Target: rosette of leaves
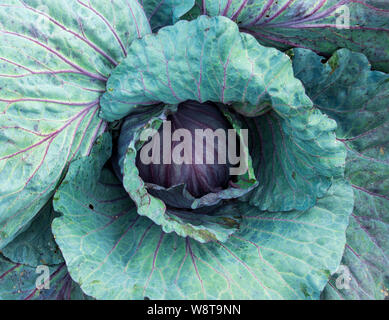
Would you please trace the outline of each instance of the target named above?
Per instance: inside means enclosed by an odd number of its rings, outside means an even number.
[[[178,21],[196,1],[116,1],[112,2],[72,0],[67,2],[30,0],[26,1],[7,0],[0,7],[0,37],[4,46],[0,47],[0,247],[0,298],[5,299],[76,299],[83,298],[114,299],[314,299],[338,296],[355,297],[381,298],[388,278],[378,271],[387,269],[385,232],[365,233],[367,227],[376,230],[372,222],[380,220],[379,232],[386,227],[387,184],[378,184],[386,175],[385,135],[375,135],[386,127],[386,118],[373,116],[384,111],[386,104],[370,106],[366,123],[353,112],[375,96],[386,97],[387,74],[372,72],[365,56],[338,52],[324,65],[314,52],[295,51],[287,55],[274,48],[265,47],[238,24],[205,8],[207,1],[202,1],[202,12],[216,17],[196,16],[196,7],[188,15],[193,21]],[[200,175],[195,175],[193,167],[144,166],[138,159],[147,142],[140,138],[145,130],[159,131],[167,120],[190,131],[198,128],[248,130],[248,140],[238,133],[239,147],[249,166],[243,175],[228,175],[231,164],[202,166]],[[336,290],[336,278],[329,279],[338,269],[341,261],[352,269],[354,295]],[[35,267],[49,266],[50,291],[34,289]],[[346,95],[355,67],[363,74],[357,81],[361,88],[353,96]],[[264,1],[240,2],[242,16],[246,5]],[[350,119],[335,110],[347,107]],[[225,12],[234,5],[234,1],[227,1]],[[317,72],[323,77],[323,84],[314,77]],[[354,204],[354,189],[357,207],[349,220]],[[383,41],[377,38],[377,48],[382,48]],[[377,207],[377,215],[366,213]],[[354,230],[365,237],[353,237]],[[300,67],[313,62],[311,69]],[[363,291],[358,289],[363,278]],[[320,90],[324,85],[332,90]]]
[[[200,241],[219,240],[224,241],[240,225],[234,215],[220,214],[220,220],[215,220],[216,216],[201,213],[208,206],[218,205],[223,200],[238,198],[246,194],[259,184],[259,188],[246,197],[249,202],[263,210],[280,211],[305,210],[313,206],[317,198],[323,196],[331,185],[332,177],[342,177],[345,151],[334,135],[335,123],[314,109],[301,84],[294,76],[289,57],[275,50],[262,47],[252,37],[239,32],[236,25],[221,17],[213,18],[201,17],[193,22],[182,21],[171,27],[165,27],[156,35],[146,36],[139,41],[135,41],[129,50],[133,58],[126,58],[113,72],[107,84],[107,91],[101,98],[101,116],[109,121],[119,120],[126,116],[118,143],[118,163],[124,186],[137,205],[139,214],[147,216],[169,233],[173,231],[184,237],[189,236]],[[178,122],[184,127],[195,121],[214,130],[219,128],[227,130],[227,125],[221,123],[223,115],[236,129],[250,126],[252,145],[250,154],[255,160],[257,183],[251,158],[248,162],[250,167],[246,175],[238,176],[234,187],[225,188],[217,192],[206,190],[200,198],[191,193],[190,186],[201,183],[197,177],[193,183],[189,177],[206,176],[218,170],[217,165],[213,168],[198,168],[194,165],[190,166],[188,175],[184,169],[154,169],[154,178],[145,182],[155,183],[148,187],[142,179],[137,161],[137,154],[142,145],[138,143],[141,132],[146,128],[159,129],[167,109],[173,115],[172,127]],[[225,115],[220,112],[210,115],[217,106],[211,107],[207,101],[222,104],[219,108]],[[175,181],[174,170],[187,177],[186,181]],[[162,186],[160,175],[169,180],[171,184]],[[177,110],[167,107],[151,105],[156,103],[172,106],[178,105]],[[177,211],[177,209],[197,210],[196,214],[189,211]],[[213,181],[204,181],[209,188]],[[318,140],[313,143],[309,141],[314,137]],[[279,155],[275,155],[280,142]],[[201,220],[192,222],[193,216]],[[218,236],[220,229],[226,231]],[[212,219],[208,228],[207,219]],[[223,42],[223,46],[217,46],[218,42]],[[194,40],[199,46],[192,46]],[[284,152],[291,155],[283,157]]]
[[[240,33],[236,24],[223,17],[201,17],[192,22],[180,21],[173,26],[160,29],[158,34],[147,35],[133,42],[128,51],[128,56],[113,71],[107,83],[107,90],[100,100],[102,117],[108,121],[122,121],[121,128],[115,134],[112,163],[120,182],[115,179],[109,169],[104,169],[99,181],[98,173],[112,154],[109,143],[100,156],[73,163],[53,205],[64,216],[54,221],[53,230],[75,278],[89,295],[100,298],[264,298],[299,298],[318,297],[329,275],[335,271],[341,257],[345,229],[352,206],[351,188],[343,180],[345,149],[335,136],[336,123],[314,108],[300,81],[294,77],[290,58],[277,50],[263,47],[250,35]],[[190,187],[191,179],[177,181],[172,175],[168,186],[161,183],[160,175],[169,173],[169,168],[155,168],[158,179],[150,180],[137,160],[144,144],[139,137],[145,128],[159,130],[170,116],[173,124],[176,116],[187,129],[196,121],[209,128],[249,128],[249,143],[242,147],[248,155],[249,170],[230,185],[221,185],[218,192],[207,190],[195,195]],[[301,280],[301,274],[286,279],[282,274],[291,271],[291,265],[299,264],[295,271],[306,267],[306,257],[311,267],[309,281]],[[239,284],[242,273],[256,281]],[[88,252],[95,252],[93,260],[81,253],[87,245]],[[280,266],[279,257],[285,254],[289,263]],[[312,236],[317,239],[314,243],[307,239]],[[216,168],[203,168],[212,172]],[[86,223],[74,223],[80,219]]]

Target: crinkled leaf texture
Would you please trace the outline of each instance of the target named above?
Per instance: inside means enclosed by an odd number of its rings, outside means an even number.
[[[0,249],[6,245],[22,232],[51,196],[69,162],[77,157],[88,154],[96,137],[104,131],[106,123],[97,116],[100,95],[105,91],[105,82],[111,71],[126,55],[127,48],[133,39],[150,32],[149,23],[140,5],[134,0],[109,2],[74,0],[65,1],[53,0],[48,1],[30,0],[21,1],[13,0],[5,0],[0,3],[0,188]]]
[[[322,58],[311,52],[303,49],[295,49],[294,66],[296,76],[302,80],[315,105],[337,121],[339,125],[337,132],[338,139],[344,143],[348,151],[346,166],[346,177],[351,181],[355,196],[355,206],[347,232],[347,240],[342,265],[348,267],[350,274],[342,267],[326,287],[322,297],[326,299],[383,299],[388,296],[389,276],[389,154],[389,75],[379,72],[373,72],[369,63],[364,55],[344,50],[338,50],[326,64],[321,63]],[[343,287],[344,279],[350,275],[349,289]]]
[[[320,54],[329,56],[339,48],[347,48],[351,50],[362,52],[368,57],[374,67],[389,73],[389,2],[376,0],[364,0],[360,1],[350,0],[266,0],[197,0],[194,8],[185,18],[193,18],[200,14],[206,14],[212,16],[227,16],[239,24],[241,30],[255,36],[262,44],[282,49],[297,47],[310,49]]]
[[[289,57],[275,49],[263,47],[250,35],[239,32],[237,25],[227,18],[221,17],[210,18],[202,15],[197,20],[189,22],[181,21],[173,26],[161,29],[157,35],[150,35],[134,42],[129,51],[129,55],[113,72],[107,84],[108,91],[101,98],[102,116],[108,120],[119,119],[153,103],[163,102],[169,104],[176,104],[187,100],[212,101],[232,105],[237,111],[246,115],[258,115],[270,104],[273,110],[268,118],[260,117],[254,119],[252,125],[258,134],[252,136],[254,144],[251,151],[251,156],[256,163],[257,179],[261,186],[250,197],[251,204],[258,206],[263,210],[286,211],[295,209],[304,210],[314,205],[317,197],[323,196],[330,186],[332,176],[342,176],[345,159],[345,150],[341,143],[337,142],[334,132],[336,123],[313,108],[300,81],[294,78],[291,62]]]
[[[140,2],[143,7],[148,18],[153,31],[157,30],[162,27],[173,24],[177,21],[190,10],[192,9],[195,3],[195,0],[140,0]]]
[[[335,181],[326,196],[318,200],[316,206],[304,212],[298,211],[275,213],[265,213],[243,202],[225,206],[224,210],[232,210],[244,215],[240,230],[224,243],[218,241],[205,244],[181,237],[174,233],[167,234],[149,219],[138,215],[135,207],[120,183],[109,170],[101,168],[110,151],[101,145],[97,147],[93,157],[87,157],[71,163],[67,177],[56,194],[55,209],[64,214],[53,221],[53,231],[63,254],[71,275],[78,282],[85,293],[99,299],[205,299],[317,299],[328,280],[328,276],[336,270],[340,262],[345,242],[345,232],[353,205],[352,188],[343,181]]]
[[[14,262],[34,267],[41,265],[57,265],[63,262],[63,259],[60,251],[53,237],[51,230],[51,224],[54,218],[59,215],[53,210],[51,199],[50,200],[35,217],[27,230],[18,235],[12,242],[2,249],[2,253],[5,257]]]
[[[37,289],[37,285],[43,285],[43,281],[40,281],[39,277],[42,276],[42,269],[39,269],[13,262],[3,257],[0,253],[0,300],[77,300],[92,299],[84,294],[77,283],[73,281],[68,272],[65,263],[57,264],[59,265],[49,266],[49,288]]]
[[[252,143],[251,154],[259,185],[252,193],[243,198],[263,210],[274,211],[287,211],[295,209],[304,210],[315,205],[317,197],[321,197],[326,193],[332,182],[331,176],[342,176],[345,158],[345,149],[336,139],[334,132],[337,124],[316,109],[306,110],[294,117],[284,119],[275,111],[269,112],[262,116],[246,119]]]

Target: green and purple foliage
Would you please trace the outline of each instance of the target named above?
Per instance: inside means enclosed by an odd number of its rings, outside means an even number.
[[[389,295],[389,73],[389,20],[389,2],[376,0],[278,0],[68,0],[3,0],[0,5],[0,299],[262,299],[384,299]],[[192,133],[197,129],[235,129],[241,157],[247,159],[247,170],[239,175],[231,175],[229,170],[236,164],[143,164],[140,155],[147,142],[141,139],[143,130],[161,131],[166,121]],[[48,288],[36,286],[41,266],[47,268]],[[248,140],[243,139],[242,129],[247,129]],[[214,144],[211,153],[215,157],[218,149]]]

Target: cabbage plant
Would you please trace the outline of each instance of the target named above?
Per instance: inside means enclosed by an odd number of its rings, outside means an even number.
[[[388,296],[389,125],[389,7],[384,1],[190,0],[117,0],[108,2],[100,0],[3,0],[0,8],[0,299],[383,299]],[[235,144],[235,157],[224,154],[226,161],[208,163],[207,158],[222,159],[219,147],[224,139],[189,141],[189,147],[198,147],[186,157],[182,139],[163,139],[166,126],[193,136],[200,130],[236,133],[225,136],[224,142]]]

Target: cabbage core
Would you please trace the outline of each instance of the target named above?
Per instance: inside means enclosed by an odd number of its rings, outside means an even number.
[[[228,143],[228,130],[232,129],[231,125],[219,109],[216,104],[210,102],[202,103],[191,101],[186,101],[178,106],[177,112],[168,115],[167,119],[159,129],[158,134],[158,139],[152,139],[144,144],[142,148],[138,153],[136,163],[141,178],[146,182],[168,188],[178,185],[185,184],[188,192],[196,198],[225,189],[228,185],[230,178],[227,147]],[[143,149],[143,153],[153,157],[151,163],[146,163],[142,157],[143,148],[147,148],[148,152]]]

